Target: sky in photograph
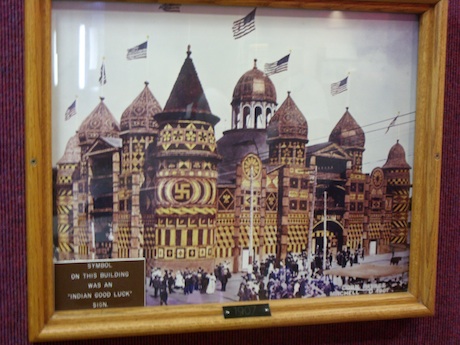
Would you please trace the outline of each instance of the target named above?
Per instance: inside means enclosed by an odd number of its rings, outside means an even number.
[[[256,8],[255,31],[235,40],[232,31],[233,22],[246,16],[254,8],[232,7],[180,6],[180,12],[164,12],[158,4],[132,4],[53,2],[52,35],[52,81],[53,143],[52,162],[54,166],[64,152],[67,142],[103,97],[106,105],[119,122],[124,111],[143,89],[145,80],[160,105],[164,107],[186,57],[187,45],[191,46],[191,56],[212,112],[221,119],[215,128],[217,140],[231,127],[231,105],[233,90],[240,77],[252,68],[256,58],[258,68],[263,71],[265,63],[272,63],[291,53],[287,71],[269,76],[276,88],[278,106],[285,101],[288,91],[309,124],[309,145],[325,142],[347,108],[366,134],[363,170],[370,173],[374,167],[384,165],[390,149],[398,140],[405,149],[408,162],[412,166],[415,119],[418,31],[417,15],[295,10]],[[127,50],[148,40],[147,58],[127,60]],[[348,76],[348,90],[333,97],[330,92],[331,84]],[[65,121],[66,109],[76,100],[78,114]],[[104,61],[107,83],[101,87],[99,81],[101,65]],[[396,124],[386,133],[389,123],[399,114]]]

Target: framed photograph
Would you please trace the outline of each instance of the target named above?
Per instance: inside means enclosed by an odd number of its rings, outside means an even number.
[[[447,17],[447,1],[408,1],[402,4],[389,1],[311,1],[267,3],[256,1],[158,3],[154,1],[77,1],[25,0],[27,250],[30,341],[42,341],[238,329],[429,316],[434,313]]]

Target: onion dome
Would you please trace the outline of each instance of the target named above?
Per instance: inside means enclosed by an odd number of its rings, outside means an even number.
[[[399,139],[396,144],[390,149],[386,163],[384,164],[382,168],[385,169],[411,169],[410,165],[408,163],[407,164],[405,151],[401,144],[399,144]]]
[[[107,137],[119,137],[119,133],[120,129],[118,124],[116,120],[103,101],[105,99],[101,97],[101,101],[80,126],[78,133],[79,140],[81,145],[92,144],[96,138],[100,136]]]
[[[264,101],[276,104],[276,98],[277,98],[275,86],[268,76],[258,69],[256,65],[257,60],[254,60],[254,68],[242,75],[234,88],[232,105],[242,102],[260,101]]]
[[[79,139],[77,134],[75,134],[75,135],[71,137],[67,143],[64,154],[63,155],[56,164],[74,164],[80,162],[81,154],[81,149],[79,145]]]
[[[154,119],[154,115],[162,111],[161,107],[156,99],[153,95],[148,86],[149,82],[145,82],[145,86],[143,90],[139,95],[123,113],[121,119],[120,127],[122,132],[126,131],[149,132],[159,127]]]
[[[357,147],[364,148],[365,142],[365,137],[364,132],[349,112],[347,106],[346,111],[342,117],[332,131],[329,138],[329,142],[333,142],[340,146],[351,147]]]
[[[271,141],[279,139],[290,139],[301,140],[307,142],[308,140],[308,127],[307,122],[304,116],[298,108],[288,92],[288,95],[286,99],[275,113],[271,120],[267,129],[267,141]]]
[[[213,125],[217,124],[220,120],[217,116],[213,115],[211,111],[192,60],[190,57],[191,53],[189,45],[187,52],[187,56],[177,78],[163,112],[154,117],[157,121],[172,120],[201,120],[209,122]]]

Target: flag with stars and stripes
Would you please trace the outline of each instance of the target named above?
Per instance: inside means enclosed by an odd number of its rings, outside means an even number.
[[[76,115],[76,100],[74,100],[74,101],[68,108],[65,113],[65,120],[68,120],[75,115]]]
[[[290,53],[282,58],[275,62],[265,64],[264,69],[267,76],[284,71],[288,70],[288,63],[290,55]]]
[[[232,28],[234,38],[237,39],[242,37],[246,35],[255,30],[255,17],[256,9],[252,11],[247,15],[245,17],[235,21]]]
[[[336,95],[341,93],[347,90],[347,85],[348,77],[347,77],[342,80],[338,82],[334,83],[331,84],[331,95],[335,96]]]
[[[132,48],[128,49],[127,55],[127,59],[130,60],[138,59],[147,57],[147,49],[148,41],[145,41],[145,42],[136,46]]]

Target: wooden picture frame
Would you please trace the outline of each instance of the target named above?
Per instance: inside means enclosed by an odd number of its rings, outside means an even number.
[[[441,164],[444,93],[445,60],[448,0],[409,0],[402,3],[393,1],[287,1],[267,2],[256,0],[242,2],[230,0],[221,2],[192,0],[182,1],[183,4],[205,4],[235,6],[317,9],[376,12],[411,13],[418,14],[420,19],[417,82],[415,153],[413,170],[412,227],[420,230],[411,233],[410,275],[408,292],[353,296],[348,297],[274,301],[270,303],[270,317],[234,318],[224,318],[221,304],[175,306],[170,308],[148,308],[144,307],[78,311],[54,311],[53,239],[49,231],[53,226],[52,208],[51,133],[51,0],[25,0],[25,90],[26,194],[29,336],[30,341],[47,341],[73,339],[115,337],[186,332],[229,330],[371,320],[420,317],[433,315],[435,308],[435,293]],[[156,2],[144,0],[137,2]]]

